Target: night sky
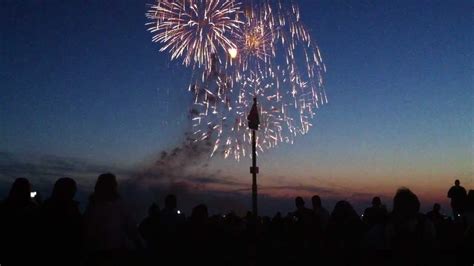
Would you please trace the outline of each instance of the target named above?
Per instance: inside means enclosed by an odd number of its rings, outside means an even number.
[[[419,196],[426,210],[435,201],[442,203],[444,212],[448,213],[449,207],[446,194],[456,177],[466,189],[474,188],[473,31],[472,1],[330,1],[300,0],[302,18],[319,45],[326,66],[325,85],[329,103],[320,108],[308,135],[298,137],[294,145],[284,144],[259,156],[262,209],[268,213],[293,208],[293,196],[303,195],[308,201],[311,195],[320,194],[330,208],[336,199],[348,199],[359,209],[379,194],[388,206],[398,186],[407,186]],[[209,159],[208,154],[198,155],[184,173],[158,169],[159,183],[143,174],[155,172],[154,161],[166,159],[159,154],[181,146],[192,125],[188,118],[192,96],[187,90],[190,72],[181,65],[181,61],[170,61],[170,54],[158,52],[160,45],[151,42],[152,34],[146,31],[145,11],[152,1],[133,0],[97,1],[75,0],[21,1],[5,0],[0,2],[0,195],[4,198],[14,177],[27,175],[35,188],[47,195],[52,181],[63,174],[76,178],[86,194],[100,172],[113,170],[123,182],[155,184],[161,193],[178,185],[177,195],[194,201],[233,197],[233,203],[215,208],[230,209],[239,204],[250,209],[250,160],[225,160],[219,156]],[[196,188],[202,198],[183,195]],[[150,197],[159,200],[165,195],[159,194]],[[177,159],[186,160],[186,154],[180,154]]]

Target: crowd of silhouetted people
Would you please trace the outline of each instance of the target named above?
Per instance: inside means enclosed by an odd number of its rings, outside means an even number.
[[[371,205],[359,216],[349,201],[338,201],[331,212],[326,209],[320,196],[314,195],[308,205],[302,197],[295,198],[295,211],[283,215],[279,212],[272,217],[256,217],[249,212],[243,217],[230,213],[210,216],[206,205],[200,204],[194,207],[188,218],[178,210],[178,201],[175,195],[167,195],[162,209],[155,202],[149,207],[148,216],[141,222],[135,221],[130,210],[119,195],[116,177],[112,174],[106,173],[99,176],[83,214],[75,201],[76,183],[72,178],[60,178],[56,182],[49,198],[42,202],[31,195],[31,185],[27,178],[17,178],[12,185],[9,194],[0,205],[0,265],[152,265],[474,265],[474,190],[466,191],[457,179],[447,195],[451,200],[452,216],[442,215],[440,204],[435,203],[432,210],[425,214],[420,212],[420,202],[417,196],[407,188],[400,188],[394,196],[392,209],[388,210],[379,197],[374,197]]]

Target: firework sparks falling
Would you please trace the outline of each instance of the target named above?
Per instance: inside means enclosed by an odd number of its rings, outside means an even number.
[[[232,0],[158,0],[155,4],[151,6],[146,15],[151,22],[147,23],[149,32],[155,33],[152,40],[163,44],[160,51],[170,50],[172,60],[183,56],[183,62],[186,66],[203,67],[208,70],[211,69],[212,60],[211,55],[217,53],[221,50],[227,51],[230,48],[236,48],[230,37],[233,31],[239,29],[240,25],[238,18],[238,13],[240,13],[240,4]]]
[[[273,83],[267,83],[268,81],[261,77],[261,73],[250,72],[248,76],[240,76],[237,81],[238,86],[233,86],[229,79],[225,80],[223,76],[217,77],[215,82],[204,87],[194,86],[194,90],[196,102],[194,106],[194,126],[196,129],[194,133],[197,140],[201,140],[208,139],[212,134],[216,134],[216,139],[211,156],[218,150],[223,151],[225,158],[232,155],[235,159],[239,160],[241,156],[249,155],[245,145],[250,141],[250,133],[247,128],[247,114],[249,109],[253,102],[253,96],[261,97],[259,108],[261,119],[261,128],[263,133],[257,142],[258,148],[262,150],[276,146],[282,138],[281,133],[284,121],[282,117],[275,113],[277,108],[271,104],[273,99],[263,96],[270,94],[274,88]]]

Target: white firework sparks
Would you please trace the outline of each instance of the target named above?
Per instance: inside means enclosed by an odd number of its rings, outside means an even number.
[[[248,148],[251,141],[250,132],[247,126],[247,115],[253,102],[254,96],[258,98],[261,123],[256,145],[260,151],[274,147],[281,143],[294,143],[295,137],[309,133],[317,109],[328,101],[323,86],[323,76],[325,69],[319,49],[302,23],[298,6],[291,1],[273,1],[267,0],[255,1],[256,5],[247,2],[198,0],[168,1],[159,1],[148,13],[148,17],[154,20],[156,24],[149,31],[158,32],[153,41],[165,43],[161,50],[170,50],[173,59],[183,55],[185,65],[196,64],[204,68],[193,67],[193,76],[197,78],[192,81],[190,89],[194,94],[194,104],[192,110],[194,134],[196,141],[213,139],[214,146],[211,156],[217,153],[239,160],[243,156],[250,155]]]
[[[239,29],[241,22],[237,19],[240,12],[240,3],[231,0],[158,0],[155,4],[151,6],[146,15],[151,22],[147,23],[149,32],[155,33],[152,40],[163,44],[160,51],[170,50],[172,60],[183,56],[183,62],[186,66],[203,67],[209,70],[212,63],[211,55],[217,53],[221,50],[225,51],[235,46],[230,37],[233,31]]]

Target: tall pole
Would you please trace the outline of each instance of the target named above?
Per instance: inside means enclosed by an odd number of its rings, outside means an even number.
[[[255,217],[258,217],[258,213],[257,194],[257,177],[258,169],[256,161],[257,161],[256,154],[256,130],[252,129],[252,165],[251,169],[252,177],[252,207],[253,213]]]
[[[254,217],[258,217],[257,193],[257,175],[260,169],[257,167],[256,142],[256,132],[260,123],[259,121],[259,117],[257,103],[257,99],[255,96],[253,100],[254,101],[250,112],[247,118],[248,120],[248,125],[252,132],[251,131],[252,138],[251,142],[252,146],[252,165],[250,168],[250,172],[252,175],[252,209]]]

